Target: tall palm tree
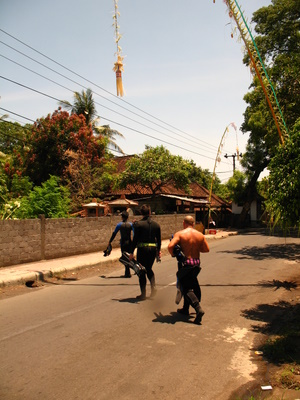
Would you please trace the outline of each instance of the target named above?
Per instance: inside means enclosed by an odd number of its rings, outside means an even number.
[[[125,137],[119,132],[117,130],[111,129],[109,125],[104,125],[102,126],[95,126],[94,129],[96,133],[102,135],[108,139],[108,147],[124,155],[124,151],[121,148],[115,141],[117,135],[120,139]]]
[[[124,154],[123,150],[116,144],[115,139],[116,136],[120,137],[124,137],[121,133],[116,130],[110,128],[109,125],[98,126],[99,117],[97,117],[97,113],[95,103],[92,94],[92,90],[88,88],[85,93],[83,89],[81,93],[77,92],[74,92],[74,103],[72,104],[67,101],[60,101],[59,105],[71,112],[71,114],[83,115],[85,118],[87,124],[91,123],[93,131],[95,135],[101,135],[105,136],[108,140],[108,147],[111,147],[112,149]]]
[[[84,115],[87,125],[95,120],[97,113],[94,100],[92,96],[92,90],[88,88],[85,93],[83,89],[81,93],[77,92],[74,92],[74,103],[72,104],[67,101],[60,101],[59,104],[64,108],[71,112],[71,114]]]

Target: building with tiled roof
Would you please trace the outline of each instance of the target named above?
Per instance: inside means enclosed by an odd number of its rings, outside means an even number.
[[[208,212],[210,206],[213,217],[219,226],[226,226],[230,223],[231,209],[230,204],[216,195],[212,193],[210,205],[209,203],[209,190],[198,183],[194,182],[190,184],[190,189],[189,193],[182,189],[178,189],[174,186],[170,184],[162,186],[157,194],[153,195],[151,190],[138,184],[134,185],[129,185],[124,189],[120,189],[112,190],[111,193],[106,193],[105,199],[115,200],[126,197],[128,199],[141,204],[145,203],[150,204],[152,211],[158,214],[178,212],[176,213],[187,213],[192,212],[196,214],[197,221],[207,224]],[[117,164],[117,173],[123,172],[126,168],[126,163],[132,156],[126,156],[122,157],[114,157]]]

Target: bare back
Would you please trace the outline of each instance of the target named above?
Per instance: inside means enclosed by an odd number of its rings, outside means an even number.
[[[192,227],[188,227],[174,234],[174,238],[169,243],[168,249],[171,255],[173,255],[173,250],[176,244],[180,245],[183,252],[187,258],[200,258],[200,252],[209,252],[209,248],[208,244],[204,235],[196,230]]]

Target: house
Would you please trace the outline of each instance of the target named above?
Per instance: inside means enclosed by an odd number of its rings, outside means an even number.
[[[246,226],[251,227],[256,227],[261,226],[262,222],[262,218],[264,210],[264,198],[258,194],[257,194],[253,201],[251,203],[250,209],[247,217]],[[239,204],[232,202],[232,226],[239,226],[239,218],[243,208],[243,203]]]
[[[196,223],[201,223],[206,227],[208,224],[208,213],[209,208],[218,228],[230,225],[231,217],[231,207],[229,203],[212,193],[210,205],[209,202],[209,190],[195,182],[190,184],[190,189],[189,193],[182,189],[178,189],[171,184],[166,185],[161,187],[158,193],[154,195],[149,188],[143,187],[139,185],[129,185],[124,189],[118,189],[106,194],[104,200],[107,198],[120,201],[122,197],[140,204],[146,203],[150,205],[153,212],[157,214],[176,213],[195,213],[196,217]],[[132,156],[114,157],[117,164],[117,173],[123,172],[126,167],[126,163]],[[135,208],[133,213],[137,213],[137,208]]]

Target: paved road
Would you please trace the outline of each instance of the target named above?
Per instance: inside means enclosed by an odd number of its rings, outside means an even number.
[[[63,285],[52,285],[28,294],[2,300],[0,304],[0,349],[1,353],[0,376],[0,400],[70,400],[181,399],[226,400],[234,390],[252,380],[257,367],[254,351],[256,334],[253,327],[263,323],[246,318],[248,311],[262,304],[274,304],[284,295],[284,287],[275,290],[273,280],[283,281],[300,272],[295,256],[300,244],[300,239],[285,239],[257,234],[244,234],[210,243],[211,252],[202,256],[202,270],[199,276],[202,289],[202,305],[206,313],[201,326],[193,325],[193,318],[184,318],[176,313],[175,294],[175,260],[164,256],[161,264],[154,264],[159,291],[155,299],[137,303],[134,298],[139,292],[137,277],[122,280],[123,268],[107,276],[99,276]]]

